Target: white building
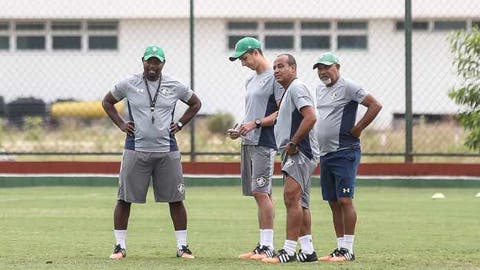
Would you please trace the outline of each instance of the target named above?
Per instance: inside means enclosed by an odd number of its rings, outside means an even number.
[[[342,63],[341,74],[359,82],[385,105],[380,118],[375,122],[378,127],[387,127],[391,122],[393,113],[403,113],[405,105],[405,43],[402,23],[405,9],[403,0],[309,0],[287,1],[245,0],[240,2],[224,0],[197,0],[195,4],[195,89],[201,97],[204,104],[201,112],[229,111],[241,118],[243,107],[244,81],[250,71],[228,60],[235,40],[244,35],[256,36],[264,43],[266,57],[272,61],[278,53],[291,52],[297,59],[300,77],[313,89],[319,81],[311,67],[317,57],[324,51],[335,51]],[[117,81],[131,73],[142,72],[141,58],[144,48],[152,42],[165,48],[167,61],[164,71],[190,84],[189,11],[189,0],[119,0],[115,1],[99,0],[70,1],[64,0],[1,0],[0,19],[0,95],[8,102],[20,97],[32,96],[50,102],[60,99],[99,100]],[[412,0],[412,13],[414,22],[413,41],[413,113],[449,114],[457,112],[457,107],[447,96],[448,91],[457,81],[447,38],[449,32],[454,29],[470,29],[474,25],[480,25],[480,0]]]

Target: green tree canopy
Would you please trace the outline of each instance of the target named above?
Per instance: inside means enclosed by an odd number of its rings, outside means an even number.
[[[457,86],[450,90],[449,97],[453,99],[457,105],[461,105],[461,110],[458,116],[460,122],[467,132],[467,136],[465,145],[471,149],[480,151],[480,33],[479,28],[475,27],[470,31],[456,31],[449,36],[449,41],[451,46],[451,50],[454,56],[454,65],[457,69],[457,73],[462,79],[461,85]]]

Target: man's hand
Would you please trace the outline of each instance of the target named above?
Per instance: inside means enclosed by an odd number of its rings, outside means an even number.
[[[252,130],[256,128],[256,125],[254,121],[250,121],[252,122],[243,123],[240,125],[239,132],[241,136],[245,136]]]
[[[236,125],[234,127],[227,130],[227,135],[233,140],[234,140],[240,137],[240,134],[238,130],[237,131],[238,124],[234,124]]]
[[[286,146],[286,150],[285,150],[287,155],[294,155],[298,153],[298,149],[296,144],[292,142],[288,142]]]
[[[123,132],[128,133],[126,134],[132,137],[135,131],[135,126],[134,122],[128,121],[123,123],[120,128]]]

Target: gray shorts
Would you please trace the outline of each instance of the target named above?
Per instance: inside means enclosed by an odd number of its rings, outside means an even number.
[[[286,156],[284,151],[282,154],[282,163],[281,167],[285,177],[287,175],[294,179],[301,186],[302,192],[302,208],[309,208],[310,195],[311,183],[311,177],[319,161],[315,159],[310,159],[301,152],[299,150],[298,154]]]
[[[274,160],[276,152],[275,150],[264,146],[242,145],[241,149],[241,174],[243,195],[248,196],[252,196],[254,192],[261,192],[271,194],[272,190],[272,177],[274,165]]]
[[[181,155],[178,151],[162,153],[156,152],[142,152],[130,150],[124,150],[119,177],[118,199],[133,203],[145,203],[149,185],[151,180],[153,186],[155,202],[172,202],[183,201],[185,198],[185,188],[180,159]]]

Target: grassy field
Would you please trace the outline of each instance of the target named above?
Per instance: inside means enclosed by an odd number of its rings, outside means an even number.
[[[259,262],[243,261],[236,258],[238,254],[253,248],[257,241],[258,235],[254,201],[250,198],[241,196],[239,187],[188,187],[186,204],[189,216],[189,243],[197,258],[192,261],[185,261],[175,258],[175,240],[166,204],[154,204],[150,193],[147,205],[133,205],[127,241],[128,255],[124,261],[113,261],[108,258],[113,246],[112,217],[116,187],[46,187],[0,188],[0,269],[234,269],[436,269],[480,269],[480,220],[479,216],[480,198],[474,198],[479,188],[415,188],[358,186],[356,200],[358,216],[355,250],[358,261],[342,265],[328,263],[275,265],[265,265]],[[312,187],[312,208],[314,245],[319,255],[327,254],[335,245],[329,210],[320,197],[320,187]],[[285,234],[285,214],[280,187],[274,186],[274,197],[276,206],[275,235],[276,248],[282,248]],[[447,198],[442,200],[431,200],[433,192],[443,192]]]

